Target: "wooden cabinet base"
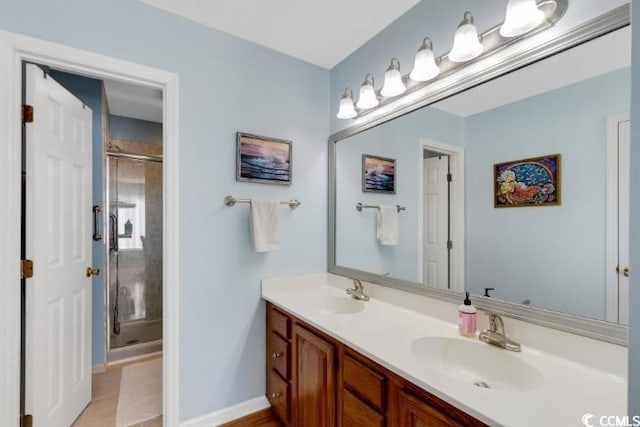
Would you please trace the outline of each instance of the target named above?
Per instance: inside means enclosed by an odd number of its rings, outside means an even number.
[[[271,304],[267,302],[267,396],[284,427],[452,427],[457,426],[472,427],[485,425],[462,411],[436,397],[357,352]]]

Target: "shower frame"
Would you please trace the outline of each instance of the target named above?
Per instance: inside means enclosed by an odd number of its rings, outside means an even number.
[[[104,327],[105,335],[105,344],[104,359],[106,364],[130,358],[158,353],[163,351],[164,330],[160,339],[111,349],[112,314],[110,304],[111,273],[110,248],[110,242],[111,234],[109,216],[111,211],[110,206],[110,193],[109,184],[111,176],[109,158],[123,159],[141,161],[147,161],[162,164],[164,177],[164,159],[162,155],[146,155],[131,153],[124,151],[110,151],[107,144],[103,153],[103,218],[104,262],[105,269],[104,303],[103,308],[105,315]],[[162,199],[163,207],[165,203],[165,193],[163,184]],[[165,298],[164,291],[161,297]],[[164,311],[161,322],[164,318]]]

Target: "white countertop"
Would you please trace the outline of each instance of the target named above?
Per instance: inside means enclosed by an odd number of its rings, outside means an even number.
[[[326,273],[317,274],[275,279],[265,279],[262,283],[262,297],[269,301],[433,394],[491,426],[581,426],[584,414],[623,416],[627,414],[626,348],[505,318],[506,334],[524,344],[522,352],[509,354],[536,368],[542,375],[542,385],[532,390],[487,389],[476,387],[433,367],[413,354],[410,344],[421,337],[446,337],[468,341],[479,346],[488,346],[475,339],[462,338],[457,332],[455,305],[422,296],[365,283],[365,292],[372,297],[363,311],[351,314],[332,314],[318,307],[318,296],[343,296],[350,283],[346,278]],[[479,328],[486,325],[486,319],[479,317]]]

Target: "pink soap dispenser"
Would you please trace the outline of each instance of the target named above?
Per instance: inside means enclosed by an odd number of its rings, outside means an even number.
[[[475,307],[471,304],[469,297],[469,292],[466,292],[466,295],[463,304],[459,306],[458,310],[459,318],[459,327],[458,327],[460,335],[467,337],[475,337],[476,333],[477,315],[477,311]]]

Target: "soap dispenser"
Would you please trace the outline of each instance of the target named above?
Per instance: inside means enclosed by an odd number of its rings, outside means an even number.
[[[467,337],[474,337],[476,333],[477,316],[477,312],[476,308],[472,305],[469,296],[469,292],[466,292],[465,298],[462,305],[458,306],[459,323],[458,328],[460,335]]]

